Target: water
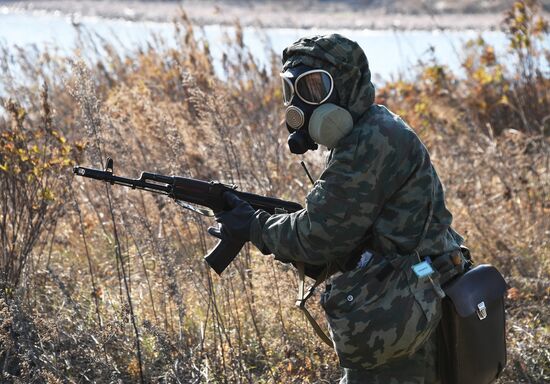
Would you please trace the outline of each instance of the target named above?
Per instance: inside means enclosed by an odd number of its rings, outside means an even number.
[[[459,70],[461,47],[466,40],[477,38],[480,34],[489,43],[495,46],[497,54],[506,50],[507,42],[503,33],[492,31],[479,32],[473,31],[409,31],[340,29],[342,30],[268,28],[260,30],[252,27],[243,28],[244,42],[256,56],[263,66],[267,62],[266,43],[279,53],[287,46],[302,36],[338,32],[358,42],[363,48],[369,59],[371,70],[377,80],[387,80],[399,73],[405,72],[420,60],[426,61],[433,57],[455,70]],[[0,43],[10,46],[27,46],[35,44],[39,47],[58,47],[63,53],[72,54],[78,34],[70,16],[58,14],[42,14],[12,13],[5,7],[0,9]],[[170,44],[174,44],[174,28],[171,23],[149,22],[136,22],[123,20],[83,17],[78,20],[81,26],[92,33],[114,42],[120,47],[144,46],[151,41],[153,35],[160,36]],[[221,73],[220,60],[226,48],[223,42],[226,35],[234,35],[234,27],[211,25],[196,31],[203,34],[209,42],[212,54],[217,64],[216,69]]]

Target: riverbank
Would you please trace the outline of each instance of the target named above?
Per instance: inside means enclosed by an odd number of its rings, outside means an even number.
[[[260,28],[244,26],[240,33],[244,43],[260,65],[269,65],[271,51],[278,53],[301,37],[313,34],[341,33],[360,44],[365,49],[372,70],[378,83],[388,80],[400,73],[408,73],[419,61],[436,60],[460,74],[461,60],[457,50],[467,41],[482,36],[484,41],[492,45],[499,56],[505,52],[508,42],[504,34],[498,31],[418,30],[375,30],[324,28],[311,29],[285,28]],[[126,53],[129,47],[147,46],[154,36],[160,36],[170,46],[176,46],[177,40],[173,23],[162,22],[130,22],[120,19],[111,19],[88,16],[72,17],[63,14],[22,12],[16,13],[0,14],[0,47],[4,42],[9,46],[34,46],[41,47],[54,46],[69,55],[73,53],[78,36],[84,31],[90,35],[121,46],[120,53]],[[194,30],[196,34],[207,41],[216,72],[221,75],[225,72],[221,63],[229,48],[224,44],[228,36],[235,36],[237,29],[233,26],[207,25]],[[179,23],[181,28],[186,23]]]
[[[18,12],[57,13],[74,15],[76,21],[81,16],[90,16],[134,20],[171,21],[185,13],[194,24],[199,25],[219,24],[223,25],[232,24],[238,19],[243,26],[259,26],[280,28],[367,29],[432,30],[439,29],[463,30],[467,29],[482,30],[496,30],[503,17],[502,12],[497,10],[479,10],[475,13],[466,13],[466,9],[429,9],[422,6],[413,13],[399,13],[403,11],[411,12],[411,8],[361,6],[358,2],[312,1],[253,2],[249,1],[202,1],[196,0],[177,2],[133,1],[110,2],[106,1],[73,1],[45,0],[32,2],[20,1],[0,1],[0,12]],[[546,11],[545,18],[549,15]]]

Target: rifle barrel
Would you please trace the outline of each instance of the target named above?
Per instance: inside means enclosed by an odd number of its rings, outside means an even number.
[[[146,178],[142,177],[139,179],[134,179],[117,176],[110,171],[104,171],[85,167],[75,166],[72,171],[77,175],[81,176],[107,182],[111,184],[116,184],[129,187],[133,189],[141,189],[157,193],[166,194],[170,194],[172,187],[168,184],[172,178],[163,176],[163,179],[156,180],[154,177]],[[154,183],[148,182],[147,180],[157,181]],[[151,176],[155,174],[147,174]]]

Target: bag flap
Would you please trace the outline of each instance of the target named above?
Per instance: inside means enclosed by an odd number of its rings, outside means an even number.
[[[452,302],[458,314],[462,317],[467,317],[475,313],[478,308],[478,304],[483,302],[487,305],[497,299],[502,298],[507,289],[507,285],[503,277],[496,268],[488,264],[482,264],[468,271],[444,287],[445,292]]]

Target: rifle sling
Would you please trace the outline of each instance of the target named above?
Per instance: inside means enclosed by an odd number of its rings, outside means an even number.
[[[317,335],[319,336],[321,340],[331,348],[334,348],[332,340],[322,329],[318,323],[305,306],[306,302],[313,294],[317,286],[318,286],[327,278],[328,272],[328,268],[325,268],[318,276],[314,284],[305,291],[305,264],[299,261],[296,265],[299,277],[298,288],[298,296],[296,301],[296,305],[304,314]]]

